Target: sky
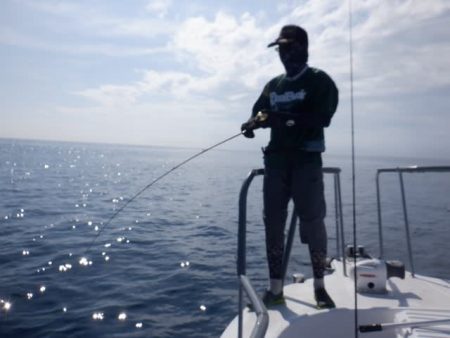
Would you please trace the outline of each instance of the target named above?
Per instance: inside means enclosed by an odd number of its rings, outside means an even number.
[[[9,138],[205,148],[239,132],[240,126],[249,117],[252,106],[267,81],[284,72],[276,51],[265,46],[275,39],[284,24],[299,24],[309,33],[309,65],[324,70],[333,78],[339,88],[340,102],[330,127],[326,129],[327,152],[333,154],[349,154],[351,147],[349,15],[347,0],[274,1],[140,0],[2,0],[0,15],[0,138]],[[352,2],[353,73],[356,155],[415,157],[450,160],[450,113],[450,0],[359,0]],[[240,137],[228,143],[224,148],[248,150],[258,149],[268,142],[269,130],[258,130],[256,138],[251,140]]]

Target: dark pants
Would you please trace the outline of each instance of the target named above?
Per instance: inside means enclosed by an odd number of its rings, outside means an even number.
[[[266,237],[266,246],[270,277],[272,279],[282,279],[282,260],[284,249],[284,234],[288,205],[291,198],[294,202],[296,212],[300,219],[300,233],[301,241],[308,244],[315,278],[323,278],[327,248],[327,237],[324,219],[326,212],[323,183],[322,164],[318,161],[311,163],[304,163],[291,166],[287,169],[281,169],[265,168],[263,191],[264,199],[264,218]]]

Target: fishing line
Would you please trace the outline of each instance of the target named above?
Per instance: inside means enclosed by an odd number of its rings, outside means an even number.
[[[359,334],[358,327],[358,313],[357,290],[357,273],[356,264],[357,260],[356,255],[357,246],[356,229],[356,191],[355,187],[356,183],[355,170],[355,157],[354,116],[354,105],[353,82],[353,48],[352,25],[352,1],[349,0],[348,4],[349,20],[349,47],[350,79],[350,88],[351,122],[351,151],[352,173],[352,208],[353,230],[353,257],[354,267],[353,271],[354,287],[354,322],[355,338],[358,338]]]
[[[213,145],[195,154],[183,161],[178,164],[155,179],[148,184],[140,190],[127,201],[113,214],[110,217],[102,228],[98,232],[89,245],[82,255],[86,255],[88,251],[92,248],[98,238],[101,234],[110,224],[114,220],[118,214],[122,211],[134,200],[138,197],[144,192],[163,178],[192,160],[213,149],[243,134],[241,132],[225,139],[220,142]]]

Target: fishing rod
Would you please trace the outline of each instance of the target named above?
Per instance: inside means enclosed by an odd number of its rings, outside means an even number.
[[[354,90],[353,83],[354,85],[353,70],[353,43],[352,18],[352,0],[348,0],[348,10],[349,54],[350,82],[350,100],[351,122],[351,153],[352,175],[352,218],[353,246],[356,251],[357,245],[356,216],[356,190],[355,155],[355,133],[354,110]],[[354,284],[353,283],[354,298],[354,337],[359,338],[358,321],[358,307],[357,286],[358,280],[357,269],[356,265],[358,260],[355,253],[353,258],[354,268],[353,278]]]
[[[134,200],[144,192],[159,181],[171,173],[189,162],[194,159],[209,151],[242,135],[244,131],[239,132],[239,133],[225,139],[191,156],[185,160],[181,162],[152,181],[140,190],[127,201],[113,214],[110,217],[105,224],[99,231],[93,239],[85,251],[83,255],[87,254],[103,231],[104,231],[117,216],[121,212]]]
[[[381,331],[394,329],[401,328],[409,328],[413,329],[418,328],[432,326],[437,326],[446,324],[450,322],[450,318],[444,318],[442,319],[434,320],[418,321],[414,321],[398,323],[379,323],[375,324],[363,325],[359,326],[359,331],[363,333]]]
[[[181,162],[152,181],[140,190],[121,206],[118,210],[113,213],[96,235],[86,249],[83,254],[83,256],[87,254],[103,231],[104,231],[117,216],[120,213],[134,200],[138,197],[144,192],[159,181],[177,169],[181,167],[186,164],[192,160],[213,149],[238,137],[239,136],[245,134],[245,132],[260,128],[264,123],[269,123],[269,111],[259,111],[252,119],[252,124],[245,129],[240,132],[221,141],[191,156],[185,160]],[[288,112],[277,112],[277,115],[293,119],[296,115]]]

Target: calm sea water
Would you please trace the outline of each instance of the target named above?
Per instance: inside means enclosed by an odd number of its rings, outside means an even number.
[[[191,162],[156,184],[128,206],[111,224],[104,228],[105,221],[132,196],[155,178],[198,151],[194,149],[119,146],[0,140],[0,337],[218,337],[237,311],[236,251],[237,235],[238,196],[241,184],[249,171],[262,166],[261,153],[214,150]],[[417,272],[445,278],[449,276],[450,174],[407,174],[405,179]],[[358,241],[374,254],[378,255],[375,185],[375,168],[418,164],[425,165],[450,164],[437,161],[415,159],[357,158],[357,211]],[[267,273],[263,241],[261,178],[256,178],[249,192],[248,213],[248,274],[258,290],[265,287]],[[404,237],[400,195],[396,175],[382,178],[383,206],[387,257],[406,260],[406,243]],[[325,155],[324,165],[342,167],[342,183],[347,243],[351,241],[351,182],[349,157]],[[311,275],[307,250],[297,240],[293,250],[289,271]],[[329,214],[327,218],[331,255],[335,250],[334,212],[332,181],[327,176],[326,186]]]

